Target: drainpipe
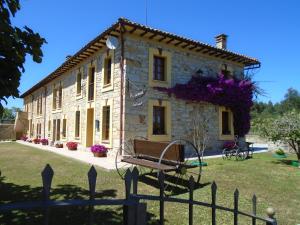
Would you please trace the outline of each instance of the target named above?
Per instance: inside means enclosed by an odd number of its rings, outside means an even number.
[[[46,131],[46,100],[47,92],[47,88],[48,87],[44,86],[44,140],[46,137],[45,133]]]
[[[120,96],[120,139],[120,147],[122,147],[124,138],[124,39],[123,35],[124,33],[124,29],[123,25],[122,20],[119,20],[120,32],[120,40],[121,50],[120,69],[121,77]],[[122,152],[119,153],[122,154]]]

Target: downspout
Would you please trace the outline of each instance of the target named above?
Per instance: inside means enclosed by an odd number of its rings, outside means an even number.
[[[121,148],[123,144],[124,136],[124,36],[123,38],[124,30],[122,20],[119,20],[120,34],[121,55],[120,64],[121,81],[120,90],[120,138],[119,136],[120,142],[119,147]],[[119,153],[122,154],[122,152]]]
[[[46,131],[46,102],[47,88],[48,87],[44,86],[44,140],[46,137],[45,133]]]

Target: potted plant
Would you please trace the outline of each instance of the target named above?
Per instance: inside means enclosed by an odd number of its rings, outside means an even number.
[[[101,145],[97,144],[99,145],[94,145],[91,147],[91,151],[94,155],[96,157],[107,157],[107,148],[103,145]]]
[[[26,142],[31,143],[32,143],[32,139],[30,138],[29,137],[26,141]]]
[[[63,148],[63,143],[59,142],[56,142],[55,145],[56,148]]]
[[[34,144],[40,144],[40,139],[38,138],[34,138],[33,141]]]
[[[42,145],[48,145],[48,139],[41,139],[40,141]]]
[[[282,149],[279,149],[275,151],[274,157],[277,158],[287,158],[286,154],[285,153]]]
[[[76,142],[67,142],[66,146],[68,147],[68,150],[73,150],[71,151],[77,150],[78,143]]]

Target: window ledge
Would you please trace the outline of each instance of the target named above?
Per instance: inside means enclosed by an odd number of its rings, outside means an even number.
[[[56,110],[52,110],[52,113],[61,113],[62,111],[62,109],[58,109]]]
[[[219,138],[219,140],[225,141],[234,140],[234,135],[220,135]]]
[[[103,85],[102,88],[102,92],[105,92],[113,90],[113,86],[111,82],[110,84]]]
[[[166,81],[152,80],[154,79],[150,80],[150,86],[153,87],[170,87],[170,85],[171,87],[170,82]]]
[[[82,94],[77,94],[76,96],[76,100],[79,100],[83,98]]]

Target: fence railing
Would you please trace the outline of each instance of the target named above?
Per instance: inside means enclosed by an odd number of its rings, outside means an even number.
[[[141,200],[146,201],[155,201],[159,202],[159,224],[164,225],[165,219],[165,203],[168,202],[188,205],[188,224],[191,225],[195,224],[193,220],[194,214],[194,206],[199,206],[206,207],[211,209],[211,224],[216,225],[216,211],[219,210],[232,213],[233,217],[233,224],[237,225],[240,217],[242,216],[251,218],[252,222],[252,225],[256,225],[256,221],[262,221],[267,225],[278,225],[274,216],[276,214],[272,208],[268,208],[266,218],[256,215],[257,200],[255,194],[252,199],[252,213],[247,213],[239,210],[239,192],[237,188],[234,193],[234,208],[229,208],[216,204],[217,186],[215,182],[212,183],[211,188],[211,202],[203,202],[194,200],[194,191],[195,183],[192,176],[189,180],[189,198],[187,199],[173,197],[164,195],[164,173],[160,173],[158,178],[159,186],[159,195],[138,194],[138,181],[139,173],[136,167],[132,171],[128,169],[125,176],[125,198],[103,199],[95,199],[96,187],[97,173],[93,165],[88,172],[89,194],[89,199],[51,200],[50,196],[51,186],[54,174],[54,172],[50,165],[47,165],[41,173],[43,186],[42,191],[43,197],[40,201],[22,202],[0,204],[0,218],[3,213],[15,210],[27,210],[42,209],[44,216],[43,220],[45,225],[50,224],[51,209],[55,207],[68,207],[73,206],[88,207],[89,216],[88,220],[88,224],[95,224],[94,215],[95,214],[94,209],[95,206],[123,206],[123,224],[128,225],[146,225],[147,203],[141,203]]]

